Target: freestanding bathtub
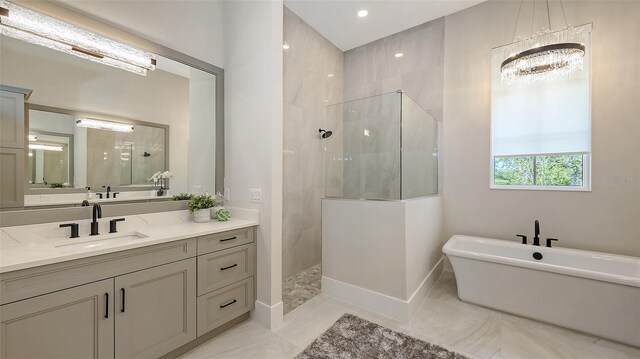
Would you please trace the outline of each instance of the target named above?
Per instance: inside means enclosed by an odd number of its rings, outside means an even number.
[[[449,239],[443,248],[453,267],[456,278],[459,298],[464,301],[569,328],[635,346],[640,346],[640,258],[562,248],[550,248],[526,245],[511,241],[456,235]],[[537,252],[543,256],[538,261],[533,256]]]

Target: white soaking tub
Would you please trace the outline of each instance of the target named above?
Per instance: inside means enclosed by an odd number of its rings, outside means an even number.
[[[449,238],[442,251],[448,256],[455,272],[459,298],[464,301],[565,327],[635,346],[640,346],[640,258],[563,248],[552,248],[524,245],[517,242],[459,235]],[[536,252],[543,256],[538,261],[532,257]]]

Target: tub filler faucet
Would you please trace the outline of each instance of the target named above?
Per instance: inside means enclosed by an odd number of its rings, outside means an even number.
[[[538,220],[535,220],[534,225],[535,234],[533,240],[533,245],[536,246],[540,246],[540,237],[539,239],[540,231],[540,225]]]

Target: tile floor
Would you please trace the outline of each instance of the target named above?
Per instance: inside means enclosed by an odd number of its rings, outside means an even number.
[[[595,337],[476,306],[459,301],[456,294],[455,278],[451,272],[444,272],[412,321],[404,324],[321,294],[308,301],[285,316],[283,326],[272,332],[251,320],[245,322],[184,355],[181,359],[227,358],[292,358],[326,330],[344,313],[349,312],[384,326],[451,349],[467,355],[472,358],[529,358],[536,359],[569,358],[591,359],[640,358],[640,349],[616,343]]]
[[[283,297],[283,310],[285,315],[317,295],[321,293],[321,280],[322,270],[321,263],[317,265],[309,268],[283,281],[282,293]]]

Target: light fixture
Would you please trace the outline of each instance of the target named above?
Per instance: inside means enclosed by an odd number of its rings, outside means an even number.
[[[29,142],[36,142],[37,140],[37,136],[35,135],[28,135],[28,138]]]
[[[285,43],[284,45],[283,43],[283,49],[286,50],[290,48],[290,46],[289,45]]]
[[[327,75],[329,78],[333,78],[334,76],[335,75],[331,73]]]
[[[405,55],[401,52],[399,52],[395,54],[394,57],[399,58],[403,57]]]
[[[357,11],[357,16],[361,18],[366,17],[368,15],[368,11],[364,9]]]
[[[134,126],[130,124],[112,122],[106,121],[102,121],[93,119],[85,118],[80,118],[76,120],[76,125],[79,127],[91,128],[96,129],[106,130],[118,132],[134,132]]]
[[[145,76],[148,70],[155,70],[156,61],[153,54],[110,39],[63,21],[20,6],[5,0],[0,0],[0,34],[83,58]]]
[[[515,42],[515,35],[522,8],[523,0],[521,0],[520,6],[513,34],[512,43],[504,47],[505,60],[501,64],[501,80],[507,84],[523,84],[569,77],[574,73],[583,69],[585,50],[582,29],[577,29],[568,25],[562,1],[560,3],[565,24],[565,28],[555,32],[550,31],[551,26],[549,4],[546,0],[548,23],[548,28],[534,35],[532,30],[531,37]],[[535,17],[535,1],[531,20],[533,25]]]
[[[61,146],[57,146],[38,144],[29,144],[29,149],[33,150],[37,150],[54,151],[59,152],[63,151],[63,147]]]

